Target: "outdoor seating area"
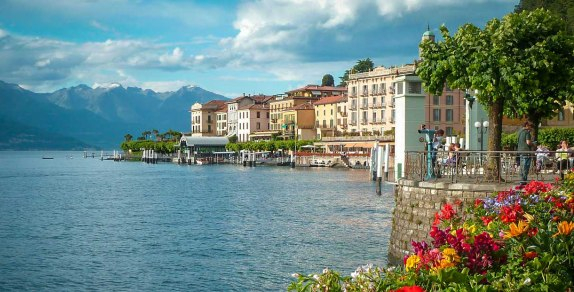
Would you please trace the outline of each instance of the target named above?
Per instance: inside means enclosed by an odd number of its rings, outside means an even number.
[[[520,183],[520,164],[519,153],[515,151],[472,151],[460,150],[454,156],[447,151],[439,151],[435,154],[424,151],[411,151],[406,153],[405,166],[405,178],[414,180],[425,181],[438,180],[455,183],[459,182],[476,183]],[[570,156],[566,158],[557,156],[555,152],[549,152],[545,157],[537,157],[534,150],[530,154],[531,161],[527,177],[534,180],[550,182],[563,178],[564,174],[574,167],[574,157]],[[494,161],[499,170],[499,175],[493,177],[488,175],[488,168],[493,166],[489,161]],[[432,171],[430,176],[428,170],[430,165]]]

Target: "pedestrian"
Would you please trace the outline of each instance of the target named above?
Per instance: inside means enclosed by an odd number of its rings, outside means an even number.
[[[569,168],[569,159],[572,155],[571,151],[568,147],[568,142],[564,140],[560,142],[560,146],[556,151],[556,156],[557,160],[556,167],[556,172],[554,173],[561,173],[565,170]]]
[[[528,178],[528,173],[530,169],[531,161],[531,153],[534,143],[533,144],[531,132],[532,128],[532,122],[526,121],[523,126],[518,132],[517,153],[520,158],[520,184],[524,185],[527,184]]]
[[[436,132],[432,142],[432,150],[431,155],[433,168],[437,170],[433,171],[433,172],[437,177],[441,177],[440,170],[440,169],[437,164],[437,151],[442,148],[443,144],[444,132],[444,130],[440,129],[436,131]]]

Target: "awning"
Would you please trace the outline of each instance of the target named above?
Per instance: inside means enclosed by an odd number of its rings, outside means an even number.
[[[360,143],[348,143],[344,144],[344,147],[347,148],[367,148],[369,149],[374,147],[374,143],[372,142],[364,142]]]

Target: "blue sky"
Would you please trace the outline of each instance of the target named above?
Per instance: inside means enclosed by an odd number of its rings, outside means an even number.
[[[278,94],[309,84],[319,84],[324,74],[332,74],[337,84],[345,70],[353,66],[357,60],[369,57],[375,64],[389,66],[410,63],[418,56],[418,43],[428,24],[437,35],[439,25],[444,24],[453,32],[463,23],[472,23],[481,27],[491,18],[499,18],[513,10],[518,0],[289,0],[242,1],[220,0],[215,1],[105,0],[1,0],[0,5],[0,80],[19,84],[25,88],[39,92],[50,92],[61,88],[84,84],[95,87],[117,81],[125,86],[136,86],[162,92],[176,90],[185,85],[195,85],[231,98],[243,94]]]

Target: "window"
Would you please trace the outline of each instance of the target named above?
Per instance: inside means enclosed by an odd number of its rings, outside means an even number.
[[[439,105],[440,103],[440,96],[434,95],[433,98],[433,105]]]
[[[383,95],[381,98],[381,105],[385,105],[385,98]]]
[[[445,134],[447,136],[453,136],[453,127],[446,127]]]
[[[422,83],[420,82],[408,82],[408,93],[411,94],[421,94],[422,92]]]
[[[439,109],[434,109],[433,112],[433,121],[440,121],[441,119],[441,110]]]
[[[330,109],[330,114],[333,115],[333,108]]]
[[[381,110],[381,120],[384,120],[385,118],[385,110]]]
[[[332,118],[330,121],[330,128],[333,128],[334,126],[334,121]]]
[[[397,94],[399,95],[403,94],[404,90],[404,83],[402,82],[398,82],[397,84],[396,82]]]
[[[453,96],[451,95],[447,95],[446,98],[446,105],[453,105]]]
[[[319,128],[320,122],[319,124],[319,120],[316,120],[315,127],[318,128]]]
[[[381,83],[379,89],[380,87],[380,93],[384,95],[385,93],[386,95],[386,92],[385,83]]]
[[[377,121],[377,116],[376,112],[373,112],[372,115],[372,121],[375,122]]]
[[[323,120],[323,124],[322,122],[323,125],[323,128],[326,128],[326,120]]]
[[[376,99],[378,98],[374,97],[373,97],[372,101],[372,105],[376,105]]]
[[[378,84],[373,84],[372,87],[371,93],[373,94],[377,94],[378,90]]]
[[[446,121],[448,122],[452,122],[453,120],[453,110],[451,109],[446,109]]]
[[[259,130],[261,129],[260,124],[260,122],[257,122],[256,125],[256,129]]]
[[[367,95],[368,93],[368,89],[367,85],[363,85],[363,88],[362,95]]]
[[[394,123],[395,121],[395,110],[392,110],[391,113],[391,123]]]
[[[352,87],[351,90],[351,96],[354,97],[357,95],[357,91],[356,87]]]
[[[257,118],[260,118],[260,112],[258,111],[256,115]]]
[[[268,111],[266,114],[266,118],[269,119],[269,117],[270,113]]]

